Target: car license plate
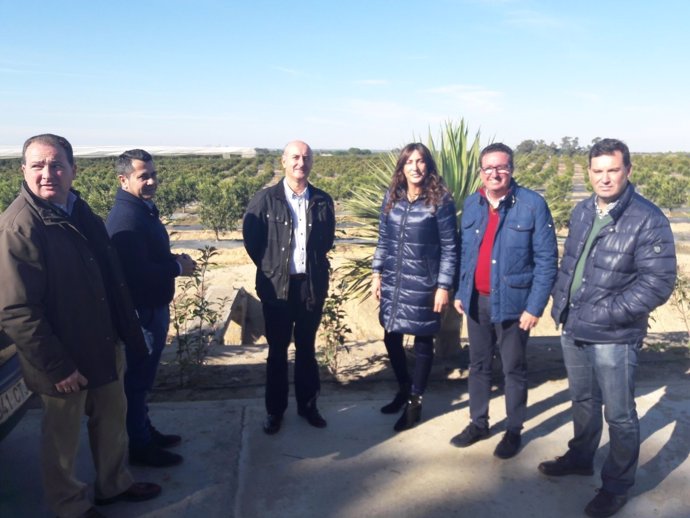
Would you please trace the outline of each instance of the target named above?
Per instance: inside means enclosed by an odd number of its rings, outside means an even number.
[[[11,417],[15,410],[19,408],[31,395],[31,393],[26,386],[23,378],[21,378],[14,385],[0,395],[0,424],[4,422]]]

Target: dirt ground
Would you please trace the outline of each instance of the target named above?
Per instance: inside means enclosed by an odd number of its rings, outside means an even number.
[[[236,342],[215,346],[191,383],[181,387],[179,369],[175,361],[175,346],[170,344],[164,355],[153,396],[153,401],[221,399],[235,397],[262,397],[267,349],[264,336],[260,336],[254,343],[243,345]],[[394,388],[393,376],[388,366],[376,304],[370,299],[363,302],[349,301],[345,308],[352,331],[346,349],[339,353],[337,376],[322,367],[323,391],[354,390],[369,390],[373,385],[384,384]],[[214,265],[208,273],[211,298],[233,297],[241,287],[253,296],[255,269],[241,245],[241,237],[237,232],[225,234],[220,243],[214,242],[209,232],[182,231],[173,233],[173,246],[176,252],[184,251],[198,256],[197,248],[206,244],[220,248]],[[681,377],[686,375],[690,367],[690,356],[686,329],[678,311],[670,302],[653,312],[649,333],[641,358],[640,377]],[[528,351],[530,382],[534,384],[565,376],[560,351],[558,334],[546,308],[545,315],[533,332]],[[465,382],[467,361],[466,330],[464,326],[461,335],[461,345],[444,358],[436,357],[432,374],[432,383],[452,383],[460,385]],[[361,253],[361,248],[355,246],[339,245],[334,253],[333,266],[337,268],[349,258]],[[688,272],[690,257],[679,245],[679,263]],[[674,224],[674,232],[684,232],[690,224]]]

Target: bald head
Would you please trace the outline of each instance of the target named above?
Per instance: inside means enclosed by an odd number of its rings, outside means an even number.
[[[306,187],[309,174],[311,170],[313,162],[312,150],[307,143],[297,140],[287,144],[284,150],[281,162],[285,172],[286,181],[292,190],[296,192],[300,192]]]

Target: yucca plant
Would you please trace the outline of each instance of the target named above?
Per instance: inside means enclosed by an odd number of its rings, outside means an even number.
[[[343,202],[348,221],[360,228],[360,236],[370,251],[365,257],[351,259],[339,269],[341,274],[348,279],[346,294],[364,300],[370,295],[371,267],[373,253],[376,243],[382,199],[392,177],[398,157],[397,153],[390,152],[383,166],[378,166],[372,171],[370,184],[357,190],[350,199]],[[465,198],[479,188],[480,180],[477,172],[479,168],[480,138],[479,131],[470,142],[468,126],[462,118],[459,123],[447,122],[442,126],[440,138],[436,143],[430,129],[426,145],[432,152],[440,174],[444,179],[456,203],[458,224]],[[459,328],[461,321],[454,309],[449,309],[443,319],[442,330],[437,338],[437,353],[442,356],[447,353],[459,342]]]

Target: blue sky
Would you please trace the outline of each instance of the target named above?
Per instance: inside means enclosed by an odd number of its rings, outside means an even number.
[[[598,137],[623,138],[634,151],[690,151],[690,4],[683,1],[617,1],[473,0],[265,1],[165,0],[73,1],[0,0],[0,146],[19,146],[30,135],[49,131],[65,135],[74,145],[239,146],[278,148],[297,137],[317,148],[393,149],[439,128],[444,121],[466,119],[472,132],[481,131],[482,144],[497,139],[514,146],[526,139],[560,142],[563,136],[578,137],[583,145]]]

